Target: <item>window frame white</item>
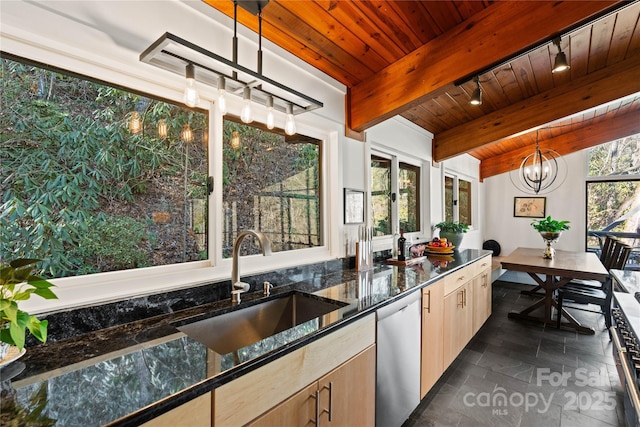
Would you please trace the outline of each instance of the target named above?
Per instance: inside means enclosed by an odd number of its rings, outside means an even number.
[[[369,155],[369,169],[371,166],[371,161],[372,155],[390,160],[391,166],[391,193],[397,195],[391,206],[391,235],[377,236],[374,240],[388,239],[389,237],[393,236],[396,231],[399,233],[399,180],[400,162],[414,167],[418,169],[419,191],[418,210],[419,214],[417,231],[404,234],[408,238],[412,238],[420,236],[424,233],[424,228],[425,197],[427,185],[425,185],[426,173],[422,160],[397,153],[393,153],[375,148],[371,148]],[[368,184],[369,190],[369,200],[371,200],[371,178],[369,178]]]

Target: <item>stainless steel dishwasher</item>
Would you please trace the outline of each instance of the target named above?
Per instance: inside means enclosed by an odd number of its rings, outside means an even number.
[[[376,427],[399,427],[419,404],[420,400],[420,375],[421,291],[416,291],[387,306],[380,308],[377,312],[377,363],[376,386]]]

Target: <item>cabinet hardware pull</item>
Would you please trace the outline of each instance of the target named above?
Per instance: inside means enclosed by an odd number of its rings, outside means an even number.
[[[464,290],[459,290],[458,293],[460,297],[457,305],[461,307],[464,307]]]
[[[461,276],[456,280],[460,281],[465,279],[465,276]]]
[[[463,307],[466,307],[467,304],[466,299],[466,289],[463,289]]]
[[[427,307],[424,308],[427,310],[427,313],[430,313],[430,308],[431,302],[430,295],[431,297],[430,291],[431,290],[427,291]]]
[[[327,389],[329,390],[329,402],[328,415],[328,419],[331,423],[332,419],[332,400],[333,402],[332,393],[333,383],[331,382],[329,382],[329,386],[328,387],[325,385],[322,390]]]
[[[318,427],[319,427],[320,402],[320,391],[316,390],[314,394],[315,395],[310,396],[316,400],[315,405],[315,419],[314,424]]]

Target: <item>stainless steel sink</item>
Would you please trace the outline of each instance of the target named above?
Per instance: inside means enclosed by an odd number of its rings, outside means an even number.
[[[179,326],[178,329],[216,352],[223,355],[232,352],[296,326],[340,309],[348,304],[337,301],[324,299],[313,295],[295,292],[245,308]]]

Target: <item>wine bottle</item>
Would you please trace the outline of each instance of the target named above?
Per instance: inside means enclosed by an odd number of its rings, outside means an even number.
[[[406,239],[404,236],[404,231],[400,229],[400,237],[398,240],[398,260],[401,261],[405,261],[406,257],[406,252],[405,245]]]

